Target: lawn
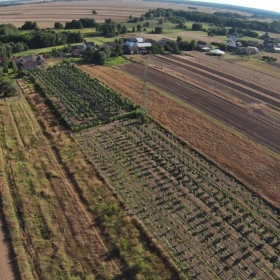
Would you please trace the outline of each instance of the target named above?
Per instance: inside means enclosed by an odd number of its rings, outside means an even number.
[[[54,49],[58,49],[62,48],[68,45],[59,45],[61,46],[56,46],[44,48],[35,49],[31,49],[24,51],[12,54],[15,56],[26,56],[32,54],[40,54],[50,52]]]
[[[113,66],[126,63],[129,63],[129,61],[121,56],[117,57],[115,57],[110,59],[109,61],[108,59],[107,65],[112,67]]]

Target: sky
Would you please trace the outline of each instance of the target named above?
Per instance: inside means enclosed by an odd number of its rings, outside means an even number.
[[[196,1],[207,2],[217,3],[226,4],[230,4],[238,6],[251,7],[256,8],[273,11],[278,12],[280,12],[280,0],[198,0]]]

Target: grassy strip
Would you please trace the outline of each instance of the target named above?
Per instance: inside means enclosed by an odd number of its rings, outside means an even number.
[[[13,250],[15,254],[18,268],[21,278],[22,279],[30,280],[35,279],[32,273],[32,269],[30,264],[30,260],[25,248],[24,240],[22,238],[22,231],[20,227],[19,217],[14,204],[15,202],[12,196],[10,189],[12,184],[11,179],[9,175],[10,169],[8,166],[5,166],[4,154],[4,150],[8,147],[4,136],[7,132],[4,128],[3,117],[8,115],[8,107],[6,107],[4,112],[4,108],[0,111],[2,119],[1,125],[0,140],[0,181],[1,201],[6,224],[7,222],[10,237],[12,241]],[[10,127],[5,126],[6,130]],[[6,176],[6,171],[7,173],[8,176]]]

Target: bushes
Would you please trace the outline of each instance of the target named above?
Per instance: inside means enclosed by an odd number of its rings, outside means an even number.
[[[277,60],[277,58],[267,56],[263,56],[262,59],[264,61],[272,62],[276,62]]]

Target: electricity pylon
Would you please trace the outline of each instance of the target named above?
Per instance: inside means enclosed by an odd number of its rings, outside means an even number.
[[[144,77],[143,88],[142,103],[142,109],[144,113],[147,113],[147,108],[146,104],[147,100],[147,81],[148,67],[149,66],[145,65],[144,72]]]

